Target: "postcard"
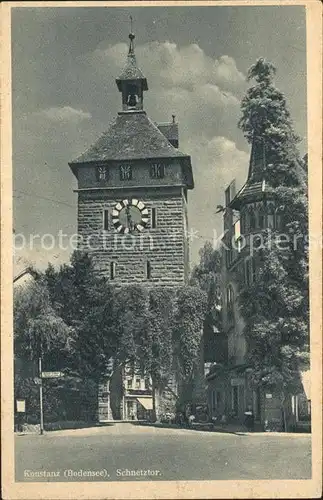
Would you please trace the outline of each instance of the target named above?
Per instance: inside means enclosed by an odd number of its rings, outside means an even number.
[[[3,59],[1,196],[2,392],[2,469],[4,499],[56,499],[317,498],[322,494],[322,27],[322,7],[319,1],[219,1],[171,2],[3,2],[2,7]]]

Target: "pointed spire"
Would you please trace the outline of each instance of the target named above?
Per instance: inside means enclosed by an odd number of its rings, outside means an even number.
[[[133,21],[132,16],[130,16],[131,30],[129,34],[129,41],[130,39],[129,47],[126,64],[120,76],[116,80],[119,90],[121,89],[121,81],[132,80],[137,81],[141,80],[142,84],[143,90],[148,90],[147,80],[140,69],[138,68],[134,48],[134,43],[135,35],[132,30]]]
[[[257,138],[254,135],[252,142],[251,152],[247,182],[253,181],[256,182],[262,181],[265,176],[266,166],[266,149],[265,140]]]
[[[129,35],[129,39],[130,41],[126,64],[120,76],[116,80],[119,91],[122,92],[122,102],[124,111],[139,110],[143,108],[143,91],[149,90],[146,78],[140,69],[138,68],[134,49],[134,42],[135,36],[132,30],[132,18],[130,15],[131,31]]]
[[[128,55],[134,56],[135,58],[134,49],[134,43],[135,35],[132,33],[130,33],[129,36],[130,41]]]
[[[135,35],[134,35],[132,27],[133,27],[133,19],[131,15],[130,18],[130,30],[129,37],[130,41],[128,55],[134,55],[134,43]]]

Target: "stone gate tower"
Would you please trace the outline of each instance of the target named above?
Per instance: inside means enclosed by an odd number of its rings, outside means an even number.
[[[81,238],[80,248],[91,252],[97,270],[117,284],[143,283],[154,286],[174,286],[183,284],[188,276],[187,209],[187,190],[193,188],[193,176],[190,156],[178,151],[178,127],[174,114],[170,123],[156,124],[148,117],[143,107],[144,92],[148,90],[147,80],[137,65],[134,50],[134,36],[131,32],[128,56],[124,70],[116,80],[117,88],[121,94],[122,108],[108,130],[85,152],[69,164],[78,182],[78,233]]]
[[[187,193],[194,185],[190,156],[178,151],[178,126],[173,115],[170,123],[155,124],[147,115],[143,107],[144,92],[148,90],[147,80],[137,65],[134,49],[134,36],[131,32],[126,65],[120,76],[115,80],[121,96],[121,110],[107,131],[85,152],[69,164],[78,182],[77,192],[78,196],[78,233],[80,237],[79,248],[90,253],[97,271],[117,286],[139,283],[150,287],[157,286],[175,287],[183,285],[187,281],[189,270],[189,258],[187,232]],[[136,411],[138,415],[151,408],[152,393],[148,382],[137,376],[132,381],[125,366],[121,375],[120,396],[120,413],[117,417],[111,415],[110,400],[110,380],[99,389],[99,419],[121,418],[127,419]],[[176,390],[176,375],[170,377],[169,396]],[[115,391],[111,399],[115,400]]]

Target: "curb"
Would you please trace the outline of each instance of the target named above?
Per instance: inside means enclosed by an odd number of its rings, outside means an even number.
[[[139,427],[153,427],[162,429],[181,430],[204,432],[218,434],[228,434],[240,436],[252,436],[291,437],[300,438],[311,437],[311,433],[273,432],[255,431],[251,432],[243,429],[238,430],[222,428],[199,428],[198,426],[192,427],[183,427],[173,424],[169,425],[160,423],[145,423],[141,424],[135,424]],[[80,435],[78,431],[82,431],[85,433],[95,434],[99,431],[111,426],[108,425],[99,425],[101,426],[84,427],[69,429],[46,430],[43,435],[61,435],[68,434],[72,436],[75,435]],[[37,436],[41,434],[35,432],[15,432],[14,434],[19,437],[26,436]],[[116,421],[115,424],[120,423]]]

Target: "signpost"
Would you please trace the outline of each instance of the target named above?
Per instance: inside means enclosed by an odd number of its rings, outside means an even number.
[[[17,422],[17,429],[18,431],[22,431],[23,427],[24,413],[25,415],[26,409],[26,403],[25,399],[17,399],[16,402]]]
[[[39,370],[40,382],[39,387],[40,407],[40,435],[43,435],[44,430],[43,411],[43,394],[42,379],[41,374],[42,376],[42,359],[40,356],[39,361]]]
[[[18,400],[17,398],[16,403],[16,408],[18,413],[25,413],[25,400]]]
[[[41,372],[41,377],[44,378],[58,378],[63,376],[64,374],[62,372],[58,371],[49,371],[47,372]]]
[[[48,378],[58,378],[64,376],[63,372],[57,371],[53,371],[43,372],[42,369],[42,359],[40,356],[39,361],[39,377],[34,379],[35,383],[39,384],[40,409],[40,434],[43,435],[44,431],[43,405],[43,379]],[[36,380],[37,379],[37,383]]]

